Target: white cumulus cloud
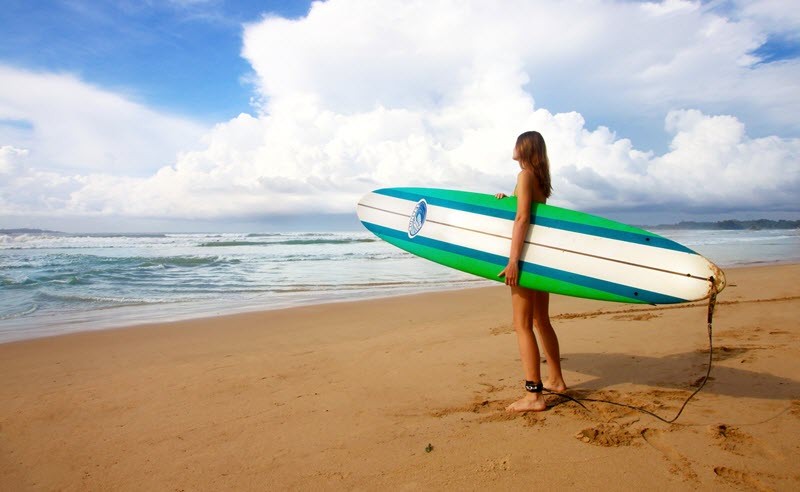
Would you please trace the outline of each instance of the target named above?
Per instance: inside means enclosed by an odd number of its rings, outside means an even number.
[[[10,174],[17,167],[17,161],[28,155],[28,150],[14,147],[10,145],[0,146],[0,174]]]
[[[697,2],[673,0],[652,3],[603,1],[559,2],[507,1],[499,8],[495,2],[331,0],[313,5],[307,17],[291,20],[269,16],[245,27],[242,53],[255,69],[259,103],[253,115],[244,114],[213,127],[193,151],[187,143],[172,164],[150,167],[159,157],[133,156],[119,169],[103,162],[100,148],[110,149],[121,128],[97,129],[97,144],[79,152],[88,159],[81,172],[19,168],[11,185],[24,199],[5,198],[0,213],[47,213],[192,218],[249,217],[312,211],[352,212],[359,195],[377,187],[411,185],[452,187],[488,192],[511,191],[517,167],[510,157],[516,135],[531,128],[542,132],[548,143],[555,188],[553,203],[586,210],[670,209],[684,211],[797,210],[800,193],[800,122],[800,65],[796,59],[763,64],[755,52],[773,32],[784,32],[787,20],[774,21],[770,1],[759,9],[734,6],[727,14]],[[670,143],[662,153],[639,147],[614,127],[632,122],[659,123],[652,129]],[[36,152],[66,138],[51,136],[39,142],[12,144]],[[154,113],[141,114],[165,122],[173,121]],[[139,141],[157,137],[146,133],[131,137]],[[600,119],[603,126],[587,125],[587,113],[593,121]],[[7,118],[25,119],[30,110]],[[170,150],[162,148],[157,155],[168,157]]]
[[[124,175],[146,175],[173,162],[180,150],[194,147],[206,128],[186,119],[163,114],[120,94],[91,85],[70,74],[39,73],[0,65],[0,145],[12,145],[30,149],[29,164],[45,169],[84,173],[88,171]]]

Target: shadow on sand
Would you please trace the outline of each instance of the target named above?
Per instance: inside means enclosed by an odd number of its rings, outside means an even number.
[[[671,389],[694,390],[695,384],[705,376],[709,352],[705,350],[659,357],[648,357],[614,353],[589,353],[565,354],[563,369],[592,376],[596,379],[573,385],[570,389],[598,391],[618,384],[631,383]],[[747,369],[750,358],[768,352],[766,348],[737,348],[715,347],[711,378],[704,388],[704,392],[730,396],[783,400],[800,398],[800,382],[790,379]],[[729,360],[742,364],[742,368],[718,365],[718,361]]]

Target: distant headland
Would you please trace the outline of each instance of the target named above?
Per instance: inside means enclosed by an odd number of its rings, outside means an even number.
[[[800,228],[800,220],[780,220],[759,219],[755,220],[728,220],[713,222],[682,221],[676,224],[664,224],[649,226],[642,226],[643,228],[656,229],[706,230],[767,230],[796,229]]]

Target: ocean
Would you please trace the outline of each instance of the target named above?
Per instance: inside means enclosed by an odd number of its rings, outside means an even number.
[[[79,234],[45,233],[0,234],[0,342],[119,326],[336,301],[372,298],[418,292],[495,285],[496,283],[459,272],[406,253],[364,231],[349,232],[133,234]],[[659,234],[688,246],[724,268],[751,264],[800,261],[800,230],[721,231],[683,230],[658,230]]]

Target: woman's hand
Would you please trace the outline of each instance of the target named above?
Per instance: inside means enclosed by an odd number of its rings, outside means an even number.
[[[509,261],[508,265],[498,274],[498,277],[505,277],[505,284],[511,286],[518,286],[519,274],[518,263],[513,261]]]
[[[495,193],[495,198],[500,199],[505,198],[508,196],[503,193],[497,193],[496,195]]]

